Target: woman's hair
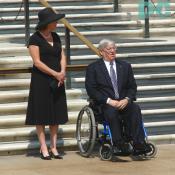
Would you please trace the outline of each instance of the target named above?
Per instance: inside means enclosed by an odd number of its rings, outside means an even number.
[[[40,27],[36,27],[35,29],[36,31],[45,30],[47,28],[48,24],[46,25],[44,25]]]
[[[107,39],[103,39],[99,42],[98,49],[101,50],[105,48],[110,44],[116,45],[115,44],[115,42],[111,40]]]

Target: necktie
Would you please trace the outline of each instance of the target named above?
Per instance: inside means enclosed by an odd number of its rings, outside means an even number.
[[[110,75],[113,87],[115,94],[115,98],[119,98],[118,86],[117,79],[113,66],[113,62],[110,62]]]

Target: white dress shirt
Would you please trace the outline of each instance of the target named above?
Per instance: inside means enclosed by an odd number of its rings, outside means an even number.
[[[110,61],[103,60],[105,61],[104,62],[108,71],[110,77],[110,68],[111,64],[110,66]],[[117,78],[117,73],[116,73],[117,69],[116,71],[116,64],[114,60],[113,63],[113,67],[116,74],[116,78]]]
[[[108,71],[110,77],[110,68],[111,64],[110,66],[110,61],[103,60],[105,64]],[[116,74],[116,78],[117,78],[117,74],[116,71],[117,73],[116,66],[115,59],[113,62],[113,66],[114,70]],[[108,104],[110,99],[109,97],[106,102]]]

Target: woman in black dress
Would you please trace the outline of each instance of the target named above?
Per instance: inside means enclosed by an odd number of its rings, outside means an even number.
[[[36,32],[30,37],[28,45],[29,52],[33,60],[33,64],[29,96],[27,112],[26,119],[26,125],[36,125],[37,134],[39,139],[40,144],[40,148],[41,158],[49,161],[52,157],[58,159],[62,158],[59,154],[56,146],[57,140],[58,124],[65,124],[68,120],[67,108],[66,99],[65,88],[64,84],[66,68],[66,58],[64,54],[59,36],[54,32],[57,26],[57,20],[58,20],[64,17],[64,14],[57,14],[50,8],[45,8],[38,13],[39,21],[36,27]],[[45,126],[49,124],[50,132],[50,149],[49,151],[46,144],[45,133]]]

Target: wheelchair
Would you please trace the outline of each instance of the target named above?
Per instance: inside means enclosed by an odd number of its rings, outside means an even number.
[[[92,106],[94,106],[90,101],[89,105],[84,106],[80,111],[78,115],[76,127],[76,135],[77,143],[79,150],[81,156],[85,157],[89,157],[92,153],[97,142],[100,143],[99,152],[99,153],[101,160],[111,160],[114,155],[113,153],[113,149],[112,136],[110,128],[108,124],[104,119],[100,120],[101,119],[100,114],[101,116],[101,112],[100,109],[96,109]],[[153,158],[156,156],[157,152],[157,148],[155,144],[148,141],[146,130],[143,125],[144,130],[145,134],[145,143],[151,148],[151,152],[141,155],[139,155],[139,157],[144,158],[149,158],[147,159]],[[124,139],[129,146],[130,149],[133,150],[133,145],[132,140],[130,140],[126,135],[126,138]],[[125,136],[125,132],[123,128],[124,138]],[[102,124],[101,127],[99,127],[99,124]]]

